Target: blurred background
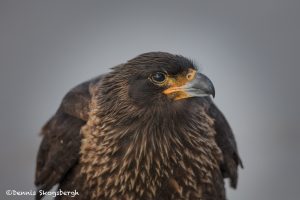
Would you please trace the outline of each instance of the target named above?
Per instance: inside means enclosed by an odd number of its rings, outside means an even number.
[[[298,200],[300,195],[300,151],[299,118],[300,86],[299,82],[300,70],[300,0],[258,0],[246,1],[242,0],[164,1],[86,1],[68,0],[28,1],[0,0],[0,131],[1,135],[0,146],[1,165],[0,194],[1,199],[33,199],[33,196],[6,196],[5,191],[11,189],[22,191],[34,190],[35,160],[41,138],[37,135],[41,127],[57,109],[64,94],[72,87],[99,74],[109,71],[110,67],[126,61],[142,53],[152,51],[165,51],[189,57],[197,63],[202,71],[213,81],[216,89],[216,103],[226,116],[234,131],[245,169],[240,171],[238,190],[227,189],[228,200]]]

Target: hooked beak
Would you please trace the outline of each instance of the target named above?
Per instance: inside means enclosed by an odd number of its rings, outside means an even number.
[[[215,98],[215,90],[213,84],[209,78],[203,74],[199,73],[197,73],[194,79],[179,87],[175,86],[176,87],[171,87],[163,91],[163,93],[169,95],[173,96],[176,100],[192,97],[202,97],[211,95]]]

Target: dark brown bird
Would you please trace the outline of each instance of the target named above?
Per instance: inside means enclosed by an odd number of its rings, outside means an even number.
[[[238,154],[235,140],[231,128],[222,113],[214,104],[209,96],[215,94],[212,82],[204,75],[198,72],[193,62],[181,56],[160,52],[153,52],[143,54],[123,64],[114,67],[110,73],[103,75],[81,84],[70,91],[64,98],[56,114],[46,123],[41,132],[43,139],[38,153],[35,182],[39,190],[47,191],[57,184],[61,191],[78,191],[79,195],[75,199],[85,200],[206,200],[225,200],[224,178],[230,178],[231,186],[235,188],[237,184],[237,167],[242,164]],[[67,195],[58,195],[56,199],[74,199]],[[38,192],[37,199],[43,198]]]

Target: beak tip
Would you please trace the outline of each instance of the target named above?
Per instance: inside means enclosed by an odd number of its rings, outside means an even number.
[[[211,83],[213,82],[210,82],[209,87],[209,94],[211,94],[214,99],[215,97],[215,89],[213,84]]]
[[[212,97],[215,98],[215,90],[213,89],[212,93]]]

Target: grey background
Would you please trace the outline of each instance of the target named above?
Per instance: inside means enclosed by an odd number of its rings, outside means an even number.
[[[300,68],[299,64],[300,52],[300,0],[251,0],[163,1],[81,1],[51,0],[46,1],[0,0],[0,131],[1,135],[0,146],[1,172],[0,199],[30,199],[34,197],[10,197],[5,195],[5,190],[10,189],[25,191],[34,189],[33,181],[36,155],[41,137],[38,136],[39,129],[56,110],[63,96],[70,88],[83,81],[109,70],[109,68],[144,52],[161,50],[184,55],[196,61],[204,73],[210,77],[216,88],[215,102],[226,115],[234,130],[245,169],[240,171],[238,190],[228,189],[228,199],[233,200],[298,200],[300,195],[299,172],[300,166],[299,105],[300,97],[299,82]]]

